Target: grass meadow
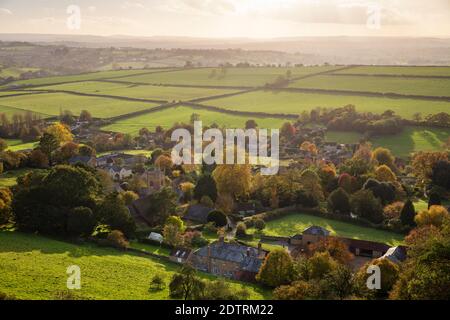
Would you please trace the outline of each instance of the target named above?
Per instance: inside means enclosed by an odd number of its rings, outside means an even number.
[[[334,72],[341,74],[355,74],[384,75],[393,75],[416,76],[450,76],[450,67],[442,66],[416,66],[411,67],[409,66],[360,66]]]
[[[0,267],[1,273],[0,292],[15,296],[19,299],[54,299],[57,292],[66,291],[67,268],[72,265],[78,265],[81,270],[81,289],[74,292],[76,296],[85,299],[155,300],[164,300],[169,299],[168,285],[173,274],[179,270],[179,266],[159,259],[131,254],[108,248],[101,248],[90,244],[76,245],[46,238],[41,236],[14,232],[0,232]],[[228,281],[236,290],[244,287],[248,289],[251,295],[251,300],[270,299],[269,292],[257,286],[233,281]],[[157,291],[150,290],[150,280],[157,274],[161,276],[166,284],[165,290]],[[213,280],[217,278],[206,274],[200,274],[201,278]]]
[[[390,232],[356,225],[348,223],[300,213],[294,213],[266,223],[266,227],[263,232],[265,235],[274,236],[293,236],[304,231],[306,228],[314,225],[323,227],[330,231],[332,235],[349,238],[372,241],[389,244],[390,245],[401,245],[404,239],[402,235]],[[253,229],[249,231],[254,231]]]
[[[450,111],[450,102],[416,100],[414,99],[395,99],[372,97],[345,95],[321,94],[290,92],[257,91],[240,95],[218,99],[209,100],[201,103],[231,110],[246,111],[255,111],[271,113],[280,113],[299,114],[305,111],[309,111],[316,107],[336,108],[351,104],[355,105],[357,110],[361,112],[370,112],[380,114],[389,109],[394,111],[399,115],[407,119],[411,119],[415,113],[420,112],[424,115]]]
[[[200,114],[200,119],[204,125],[210,125],[214,123],[229,128],[244,128],[246,120],[254,119],[260,128],[275,129],[280,128],[286,120],[274,118],[264,118],[241,116],[188,107],[180,106],[160,111],[152,112],[134,117],[117,121],[109,125],[102,127],[102,130],[107,131],[127,133],[129,134],[136,135],[141,128],[145,127],[149,129],[153,129],[159,125],[165,128],[169,128],[175,123],[189,123],[191,115],[194,113]]]
[[[108,118],[142,110],[149,109],[158,105],[153,103],[141,102],[118,100],[110,98],[81,96],[61,93],[47,93],[43,94],[29,95],[0,98],[0,113],[3,105],[7,108],[16,108],[39,113],[49,116],[55,116],[59,115],[61,111],[70,110],[74,115],[78,115],[83,110],[88,110],[94,117],[103,118]]]

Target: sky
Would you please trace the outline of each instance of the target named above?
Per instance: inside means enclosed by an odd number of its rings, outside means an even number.
[[[182,36],[212,38],[265,38],[311,36],[405,36],[450,37],[450,0],[126,0],[0,0],[0,33],[88,34],[95,35],[166,36]]]

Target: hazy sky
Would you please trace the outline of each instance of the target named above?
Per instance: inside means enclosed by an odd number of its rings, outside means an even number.
[[[399,36],[433,36],[450,37],[450,0],[127,0],[0,0],[0,33],[41,33],[154,36],[231,37],[278,37],[340,35]],[[67,12],[69,5],[76,5],[80,10],[81,23],[79,30],[72,20],[71,29],[67,25],[67,20],[71,14]]]

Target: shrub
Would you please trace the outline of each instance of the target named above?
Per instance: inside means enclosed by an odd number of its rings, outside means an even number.
[[[264,221],[265,220],[263,220],[259,218],[258,218],[254,220],[254,225],[255,229],[260,230],[258,231],[263,231],[261,230],[265,229],[266,225]]]
[[[241,222],[237,225],[236,230],[236,236],[239,237],[246,237],[247,235],[247,228],[245,224]]]
[[[200,200],[200,204],[201,204],[206,207],[210,208],[214,207],[214,203],[211,199],[210,197],[205,195],[206,196],[202,196]]]
[[[118,230],[114,230],[110,232],[107,238],[108,241],[110,245],[116,248],[121,249],[126,249],[129,247],[129,243],[122,232]]]
[[[152,279],[150,283],[150,287],[152,290],[159,291],[164,289],[165,287],[165,283],[163,278],[159,275],[155,275]]]

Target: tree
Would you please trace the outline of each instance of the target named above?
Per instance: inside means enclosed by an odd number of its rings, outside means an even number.
[[[436,162],[432,169],[431,177],[432,183],[448,190],[450,189],[450,162],[448,161],[441,161],[443,160]]]
[[[420,227],[430,225],[432,225],[436,227],[440,227],[443,225],[444,221],[449,219],[450,218],[447,209],[442,206],[434,205],[435,206],[431,206],[428,210],[424,210],[420,212],[415,216],[415,220],[416,224]]]
[[[180,232],[184,232],[185,228],[185,226],[183,220],[178,216],[169,216],[166,221],[166,225],[173,225],[177,227]]]
[[[415,220],[416,212],[413,204],[411,200],[409,198],[405,203],[400,213],[400,218],[402,225],[407,226],[413,227],[416,225]]]
[[[198,297],[202,300],[249,300],[250,294],[246,288],[237,290],[224,280],[220,279],[215,281],[209,281],[205,282],[205,287],[201,297]]]
[[[54,136],[58,144],[58,146],[62,144],[63,143],[68,142],[73,140],[73,136],[68,127],[65,125],[61,123],[56,123],[46,128],[46,133],[50,134]]]
[[[238,165],[218,165],[214,171],[212,175],[216,183],[218,192],[222,194],[226,194],[231,196],[235,199],[246,198],[250,191],[252,175],[250,165]]]
[[[165,155],[161,155],[156,159],[155,164],[156,166],[165,172],[168,172],[173,167],[173,163],[170,157]]]
[[[285,122],[282,126],[280,132],[280,136],[289,139],[293,137],[295,135],[296,131],[295,127],[289,122]]]
[[[441,198],[439,194],[440,193],[435,192],[431,191],[433,192],[430,192],[428,204],[428,209],[435,205],[441,205]]]
[[[294,277],[294,265],[291,257],[287,251],[283,249],[275,249],[268,254],[259,271],[256,277],[256,280],[268,286],[273,287],[277,287],[281,285],[285,285],[292,281]]]
[[[328,251],[316,251],[312,257],[308,259],[308,262],[310,271],[309,278],[312,279],[320,279],[328,275],[331,271],[335,269],[338,263],[333,259]]]
[[[154,150],[153,151],[151,155],[151,161],[154,165],[156,161],[164,152],[161,148],[157,148]]]
[[[190,123],[193,124],[195,123],[193,122],[200,121],[200,115],[196,113],[192,113],[190,117]]]
[[[433,169],[438,162],[443,161],[448,161],[448,152],[422,152],[422,151],[414,154],[412,159],[411,164],[413,172],[417,177],[425,182],[429,181],[432,177],[432,173]]]
[[[377,168],[375,172],[376,178],[378,181],[385,182],[391,182],[393,183],[397,181],[397,178],[394,172],[386,165],[382,165],[378,167]]]
[[[159,291],[164,289],[165,287],[165,283],[163,278],[159,275],[154,275],[150,283],[150,287],[152,290]]]
[[[91,209],[86,207],[76,207],[69,212],[67,220],[67,231],[69,235],[74,236],[87,236],[91,235],[96,225],[96,220],[94,215]]]
[[[193,183],[189,182],[184,182],[180,184],[180,188],[183,193],[183,197],[184,201],[188,202],[189,201],[193,198],[194,189],[195,187]]]
[[[49,159],[51,159],[51,155],[59,146],[59,145],[58,141],[54,135],[46,132],[41,138],[39,144],[39,148],[42,152],[46,154]]]
[[[70,159],[78,154],[79,146],[78,144],[71,141],[64,143],[61,147],[59,151],[59,154],[62,159],[61,160],[65,161]]]
[[[134,232],[136,227],[133,219],[128,209],[117,192],[115,192],[106,196],[99,206],[97,215],[98,219],[101,223],[109,225],[113,229],[122,231],[126,235],[131,236]]]
[[[11,209],[12,199],[13,195],[9,188],[0,188],[0,225],[8,223],[12,217],[12,207]]]
[[[378,180],[372,179],[368,179],[364,185],[363,188],[364,190],[368,190],[372,191],[374,196],[381,200],[382,204],[387,204],[392,203],[395,199],[396,194],[395,193],[395,188],[391,183],[381,182],[381,184]]]
[[[259,230],[257,231],[262,231],[264,228],[265,230],[266,224],[263,219],[259,218],[258,218],[254,220],[254,225],[255,229]]]
[[[247,236],[247,228],[244,222],[239,222],[236,228],[236,236],[241,238]]]
[[[337,297],[338,299],[342,300],[346,298],[351,295],[354,291],[354,287],[353,274],[352,270],[348,267],[344,265],[338,264],[325,278],[325,283],[321,285],[326,287],[326,289],[330,290],[332,295]]]
[[[155,226],[164,224],[169,216],[175,213],[177,205],[177,201],[178,197],[171,188],[164,187],[159,191],[152,194],[145,199],[145,210],[143,213],[144,215],[151,224]]]
[[[8,145],[5,140],[0,138],[0,152],[5,151],[8,147]]]
[[[208,174],[203,174],[199,179],[194,189],[194,198],[199,201],[201,200],[203,196],[208,196],[214,203],[217,199],[217,188],[216,183],[212,176]]]
[[[179,273],[174,274],[171,281],[169,285],[169,294],[171,298],[177,299],[192,300],[203,295],[203,292],[205,288],[205,284],[197,277],[196,272],[190,265],[184,265]]]
[[[122,200],[126,206],[130,206],[133,202],[139,199],[139,195],[132,191],[125,191],[120,194]]]
[[[300,150],[310,153],[312,155],[317,155],[318,151],[316,145],[308,141],[304,141],[300,146]]]
[[[331,258],[332,258],[339,263],[344,265],[348,265],[352,261],[354,257],[352,253],[348,250],[348,246],[343,242],[337,238],[328,237],[314,244],[310,247],[311,254],[313,255],[317,252],[328,252]]]
[[[245,124],[245,129],[256,129],[258,126],[255,120],[247,120]]]
[[[350,199],[348,194],[341,188],[339,188],[332,192],[328,198],[328,207],[330,211],[335,213],[337,212],[343,214],[349,214],[351,210],[350,203]]]
[[[208,215],[207,220],[208,222],[212,222],[214,223],[216,227],[220,228],[226,226],[228,222],[227,217],[222,211],[216,210],[212,210]]]
[[[388,297],[389,293],[392,289],[398,278],[400,269],[398,265],[385,258],[379,258],[367,263],[359,269],[355,276],[355,280],[357,288],[358,288],[359,294],[367,298],[384,299]],[[371,290],[367,288],[367,279],[371,275],[366,272],[370,266],[376,266],[380,268],[381,280],[381,289],[377,290]]]
[[[83,110],[80,112],[79,121],[84,122],[91,122],[93,118],[92,117],[91,113],[90,112],[86,110]]]
[[[79,148],[78,152],[80,156],[83,156],[92,157],[96,155],[96,150],[91,147],[87,145],[80,145]]]
[[[129,247],[129,243],[123,233],[119,230],[114,230],[110,232],[107,237],[107,240],[110,244],[112,246],[119,249],[126,249]]]
[[[379,147],[374,150],[372,156],[372,160],[376,161],[376,162],[379,166],[384,165],[388,166],[391,169],[395,171],[396,169],[395,162],[395,158],[392,154],[390,150],[385,148]]]
[[[183,239],[180,228],[175,224],[167,223],[166,224],[163,229],[163,232],[164,242],[169,245],[173,247],[177,247],[182,245],[183,243]]]
[[[321,183],[319,176],[313,171],[309,169],[302,171],[299,181],[300,184],[303,188],[306,191],[318,201],[322,201],[324,198],[323,190],[320,181]]]
[[[306,281],[296,281],[289,285],[285,285],[277,287],[274,291],[274,298],[277,300],[301,300],[312,299],[311,295],[312,287],[310,283]]]
[[[46,154],[39,149],[34,149],[31,153],[29,157],[30,166],[36,168],[48,168],[49,164],[49,160]]]
[[[351,208],[353,213],[362,218],[364,218],[375,223],[380,223],[383,219],[383,208],[381,203],[379,199],[375,198],[371,190],[360,190],[351,196],[350,201]]]

